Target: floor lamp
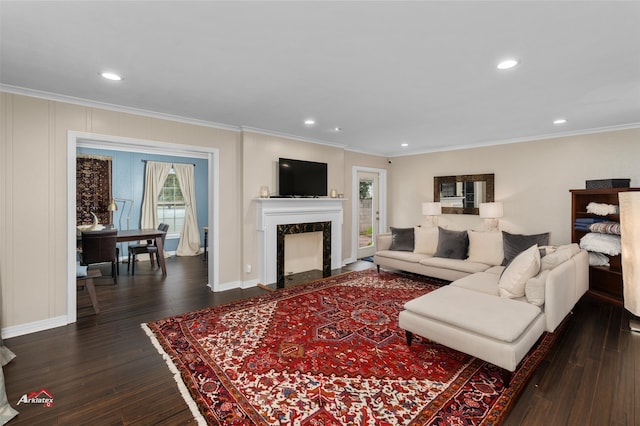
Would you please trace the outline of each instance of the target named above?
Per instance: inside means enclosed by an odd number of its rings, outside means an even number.
[[[115,211],[119,210],[117,202],[122,202],[123,204],[121,212],[119,218],[119,224],[118,229],[122,229],[122,219],[127,202],[129,202],[129,208],[127,213],[126,222],[126,230],[130,229],[130,216],[132,208],[133,200],[129,199],[119,198],[113,198],[109,205],[108,210]],[[122,249],[120,249],[120,253],[123,253]],[[123,263],[125,262],[120,262]]]
[[[619,199],[621,234],[621,246],[622,244],[621,256],[623,276],[623,285],[624,307],[635,316],[630,321],[630,329],[636,332],[640,332],[640,322],[638,318],[640,315],[640,192],[627,191],[629,192],[619,192]]]
[[[122,210],[119,217],[119,225],[118,229],[122,229],[122,223],[121,223],[124,212],[126,205],[127,202],[129,202],[129,208],[127,213],[126,222],[126,230],[130,229],[130,216],[132,208],[133,200],[129,199],[119,198],[114,198],[112,201],[115,206],[115,210],[118,210],[117,203],[115,202],[122,202],[123,204]]]

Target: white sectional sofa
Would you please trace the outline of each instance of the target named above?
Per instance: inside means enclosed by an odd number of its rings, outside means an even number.
[[[408,302],[399,316],[399,326],[406,331],[407,343],[411,346],[413,333],[484,360],[505,369],[505,385],[509,384],[510,375],[545,331],[554,332],[588,288],[588,254],[575,243],[557,247],[532,245],[525,250],[513,246],[513,239],[520,239],[524,246],[542,235],[526,236],[503,235],[496,233],[477,235],[470,230],[467,259],[447,259],[423,253],[416,253],[406,250],[401,253],[393,253],[386,241],[389,237],[383,234],[378,241],[381,249],[373,259],[378,266],[389,267],[449,280],[454,282]],[[506,253],[506,266],[495,264]],[[414,249],[420,249],[417,233]],[[498,247],[499,236],[507,243]]]

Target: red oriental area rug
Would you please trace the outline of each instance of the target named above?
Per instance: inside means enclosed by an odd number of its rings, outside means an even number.
[[[416,336],[411,348],[407,346],[404,331],[398,328],[398,314],[405,302],[433,290],[442,284],[419,277],[370,270],[355,272],[268,294],[260,297],[175,316],[143,325],[166,358],[171,369],[179,374],[178,383],[190,391],[192,409],[210,424],[231,425],[481,425],[498,424],[534,369],[550,349],[555,336],[545,333],[541,342],[525,359],[513,376],[510,388],[504,388],[499,368],[488,363]]]

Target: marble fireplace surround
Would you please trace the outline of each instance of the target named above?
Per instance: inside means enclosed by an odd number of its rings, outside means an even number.
[[[261,283],[266,284],[278,283],[278,263],[285,260],[277,258],[279,253],[284,257],[284,234],[293,233],[323,231],[323,276],[328,266],[325,262],[330,259],[330,266],[328,271],[342,267],[342,240],[343,206],[345,199],[323,198],[265,198],[256,200],[257,206],[257,228],[259,236],[259,278]],[[278,250],[278,225],[296,225],[280,227],[280,238],[282,238],[282,249]]]
[[[322,232],[322,269],[323,277],[329,277],[331,274],[331,221],[326,222],[301,223],[293,224],[281,224],[277,225],[277,269],[276,280],[277,288],[284,288],[285,276],[285,236],[288,235],[315,232]]]

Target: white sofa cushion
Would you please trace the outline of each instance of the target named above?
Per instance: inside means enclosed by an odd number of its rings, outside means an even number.
[[[495,266],[493,266],[488,269],[485,271],[483,272],[491,273],[500,276],[504,270],[505,268],[506,267],[499,265]]]
[[[580,251],[580,247],[575,243],[557,247],[555,251],[541,258],[541,270],[550,270],[571,258]]]
[[[542,270],[539,274],[531,278],[526,282],[525,289],[526,300],[531,303],[537,306],[542,306],[545,302],[545,288],[547,276],[550,271],[548,270]]]
[[[466,260],[435,257],[424,257],[419,262],[423,265],[460,271],[468,273],[482,272],[489,268],[489,265],[475,262],[470,262]]]
[[[497,297],[456,286],[449,285],[409,301],[403,305],[405,309],[419,315],[437,320],[444,323],[504,342],[512,342],[518,339],[532,323],[542,312],[539,307],[523,302]],[[491,311],[491,315],[486,314]]]
[[[500,265],[503,261],[504,257],[503,242],[503,235],[499,232],[483,232],[470,230],[468,233],[469,242],[468,261],[483,263],[490,265]]]
[[[495,296],[499,296],[498,285],[499,275],[488,272],[478,272],[459,279],[451,283],[450,286],[455,286],[491,295]]]
[[[437,227],[414,227],[415,238],[414,253],[418,253],[423,254],[432,255],[436,252],[438,243],[438,236],[439,232]]]
[[[525,287],[528,280],[538,274],[540,270],[540,256],[537,244],[517,255],[504,271],[498,282],[500,296],[506,298],[517,298],[525,296]]]
[[[387,250],[383,250],[375,253],[375,255],[380,257],[393,259],[400,260],[412,263],[417,263],[422,260],[429,256],[428,255],[404,251]]]

